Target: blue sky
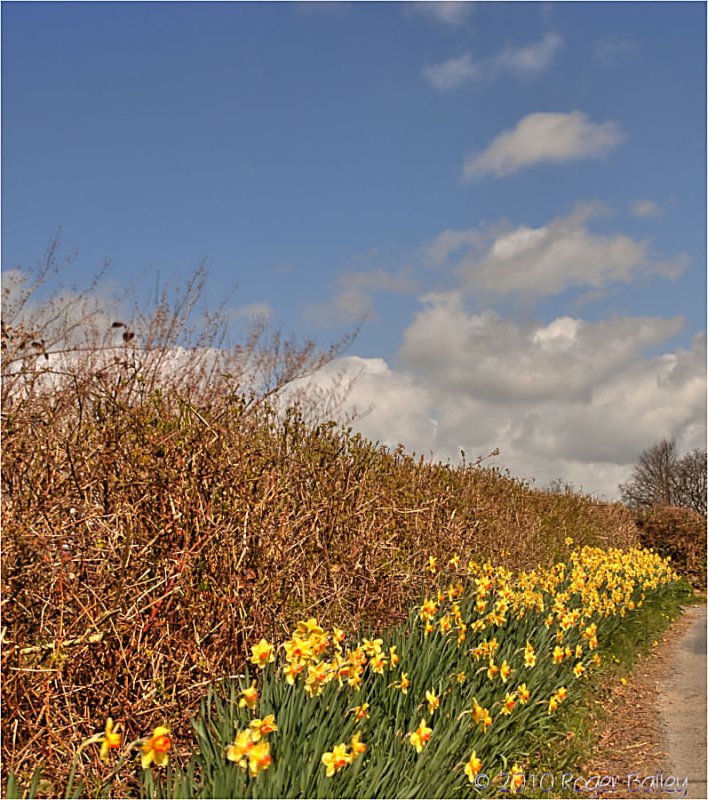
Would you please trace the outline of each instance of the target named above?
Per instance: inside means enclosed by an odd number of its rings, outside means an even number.
[[[501,447],[500,464],[541,481],[560,475],[608,496],[642,447],[667,434],[689,449],[705,442],[706,164],[706,21],[703,3],[340,3],[2,3],[2,270],[27,267],[40,256],[58,224],[65,250],[80,249],[71,276],[86,282],[106,257],[113,261],[112,285],[152,285],[151,275],[186,276],[206,256],[210,268],[209,301],[216,303],[236,284],[234,318],[261,309],[288,332],[316,336],[323,346],[367,316],[361,335],[340,365],[363,371],[353,399],[371,411],[359,424],[372,438],[449,458]]]

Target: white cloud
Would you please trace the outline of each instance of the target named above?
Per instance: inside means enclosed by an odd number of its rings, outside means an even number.
[[[481,67],[473,61],[470,53],[466,53],[458,58],[453,58],[441,63],[426,66],[423,70],[423,75],[437,91],[446,91],[454,89],[466,83],[482,80],[483,75]]]
[[[638,200],[631,204],[631,210],[634,215],[638,217],[653,217],[661,215],[663,212],[662,208],[655,202],[651,200],[646,199],[644,200]]]
[[[524,47],[516,47],[508,46],[495,58],[495,63],[498,67],[512,72],[522,77],[530,77],[538,74],[547,68],[562,45],[562,38],[554,33],[547,33],[541,41]]]
[[[464,25],[470,17],[474,10],[474,2],[449,2],[445,0],[436,0],[432,2],[415,2],[406,4],[406,10],[411,13],[428,17],[451,28],[458,28]]]
[[[481,152],[468,156],[463,164],[463,179],[468,181],[485,174],[506,176],[533,165],[544,162],[565,163],[573,160],[603,157],[624,141],[624,136],[615,122],[593,123],[583,112],[575,111],[567,113],[537,112],[524,117],[513,129],[502,132]]]
[[[487,231],[473,230],[445,231],[424,250],[427,258],[440,267],[452,254],[467,248],[452,265],[463,280],[461,289],[488,298],[516,294],[529,299],[558,294],[570,288],[602,289],[614,283],[628,283],[642,276],[655,275],[670,278],[678,276],[685,265],[686,259],[683,255],[667,261],[652,257],[649,242],[636,240],[623,234],[595,234],[588,229],[588,219],[602,211],[600,207],[580,203],[568,216],[553,219],[545,225],[535,228],[522,225],[515,228],[504,227]]]
[[[557,399],[583,403],[590,398],[595,386],[626,367],[641,349],[656,346],[681,329],[681,319],[633,318],[590,323],[568,317],[561,317],[546,325],[531,323],[522,326],[504,319],[491,310],[471,315],[466,312],[459,295],[432,296],[405,333],[401,350],[404,363],[416,372],[453,391],[461,391],[480,400],[514,406]]]
[[[562,46],[562,38],[554,33],[547,33],[540,41],[521,47],[508,46],[493,58],[485,61],[475,61],[469,52],[443,62],[425,66],[422,72],[425,79],[438,91],[449,91],[471,83],[490,83],[506,74],[511,74],[518,78],[528,78],[535,77],[549,67],[556,53]]]
[[[353,423],[363,434],[393,447],[402,442],[408,450],[457,461],[462,448],[469,461],[500,447],[498,463],[517,475],[535,479],[540,486],[559,476],[588,491],[614,497],[619,483],[626,480],[639,452],[662,436],[675,437],[682,450],[704,446],[706,431],[705,335],[697,336],[691,348],[654,356],[645,353],[676,333],[681,321],[650,317],[617,319],[594,323],[563,316],[548,323],[515,324],[490,311],[469,315],[459,303],[437,297],[429,300],[407,329],[401,352],[403,367],[396,371],[381,359],[340,359],[336,365],[361,371],[349,401],[371,411]]]

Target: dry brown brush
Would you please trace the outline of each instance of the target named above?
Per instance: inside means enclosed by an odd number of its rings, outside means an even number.
[[[688,578],[695,589],[705,592],[707,579],[706,568],[707,538],[706,517],[689,508],[666,506],[655,506],[641,512],[636,519],[642,546],[654,549],[662,556],[671,558],[674,569]]]
[[[153,314],[112,327],[118,342],[107,346],[99,329],[85,348],[60,361],[39,331],[6,316],[3,329],[2,762],[25,778],[42,762],[47,795],[61,791],[71,757],[81,740],[101,729],[108,715],[125,724],[127,742],[164,723],[171,725],[178,750],[190,751],[190,719],[210,681],[238,673],[254,640],[280,638],[298,618],[307,615],[354,630],[377,630],[400,619],[435,579],[425,569],[429,555],[491,558],[518,569],[561,558],[565,536],[580,544],[627,546],[637,542],[630,514],[620,505],[597,503],[579,495],[542,493],[494,469],[477,465],[446,466],[372,444],[347,427],[316,418],[311,407],[276,408],[278,390],[337,355],[257,332],[243,347],[220,352],[208,339],[186,341],[183,334],[196,287],[191,285],[182,307],[164,301]],[[88,782],[101,771],[88,753],[79,769]]]

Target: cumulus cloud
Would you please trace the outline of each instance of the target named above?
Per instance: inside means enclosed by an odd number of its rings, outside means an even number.
[[[653,217],[661,215],[663,212],[662,208],[655,202],[651,200],[646,199],[644,200],[638,200],[631,204],[631,210],[634,215],[638,217]]]
[[[466,313],[459,295],[432,296],[405,333],[401,350],[403,361],[410,368],[439,384],[490,403],[502,403],[515,406],[544,402],[554,399],[570,402],[588,402],[595,386],[629,365],[638,352],[657,345],[680,331],[683,322],[679,319],[643,318],[623,318],[590,324],[570,317],[560,317],[546,325],[529,323],[523,326],[501,317],[490,309],[475,315]]]
[[[445,0],[436,0],[432,2],[421,1],[423,2],[406,3],[406,10],[411,13],[428,17],[452,29],[459,28],[465,24],[473,12],[474,2],[453,2]]]
[[[508,46],[494,57],[484,61],[476,61],[469,52],[436,64],[426,65],[422,71],[425,79],[438,91],[449,91],[471,83],[490,83],[506,74],[510,74],[519,78],[529,78],[536,77],[550,65],[556,53],[562,46],[562,38],[554,33],[548,33],[538,42],[520,47]]]
[[[679,331],[681,321],[650,317],[629,317],[597,322],[562,316],[545,323],[515,324],[490,311],[471,314],[451,298],[434,297],[429,299],[406,331],[401,351],[402,368],[394,369],[381,359],[342,358],[335,364],[360,372],[349,401],[370,411],[353,423],[364,434],[392,447],[402,442],[409,451],[432,454],[437,459],[458,461],[461,448],[469,460],[500,447],[499,465],[520,476],[534,478],[541,486],[558,475],[587,491],[615,497],[618,483],[627,479],[638,454],[660,436],[674,437],[683,451],[704,445],[706,432],[705,334],[697,337],[690,348],[651,356],[646,354]]]
[[[425,256],[438,267],[454,254],[463,251],[452,265],[462,279],[462,289],[490,298],[516,294],[529,299],[558,294],[570,288],[602,289],[612,284],[630,282],[642,276],[657,275],[667,278],[678,277],[688,260],[684,255],[669,260],[653,257],[648,241],[639,241],[623,234],[596,234],[588,228],[589,220],[602,210],[599,206],[580,204],[569,215],[556,218],[537,228],[521,225],[514,228],[505,227],[489,230],[446,230],[425,248]]]
[[[627,480],[640,452],[661,437],[674,438],[682,451],[704,446],[706,433],[706,335],[701,334],[684,350],[670,344],[685,326],[682,317],[620,316],[592,321],[566,312],[549,319],[509,319],[491,307],[468,308],[469,301],[494,300],[517,293],[532,299],[574,288],[602,291],[614,283],[626,283],[653,275],[675,277],[684,262],[682,257],[666,260],[654,257],[648,241],[638,241],[620,233],[595,233],[588,228],[593,216],[606,210],[599,205],[581,204],[568,214],[538,227],[503,225],[446,230],[421,250],[427,263],[458,279],[452,288],[422,295],[419,308],[402,335],[396,369],[382,359],[340,358],[329,367],[358,373],[349,402],[365,412],[352,424],[365,435],[394,448],[399,444],[437,459],[457,461],[463,449],[468,460],[502,449],[497,463],[519,477],[534,478],[541,487],[558,476],[588,491],[616,498],[618,484]],[[413,290],[414,282],[399,285],[397,275],[374,271],[349,276],[340,288],[403,286]]]
[[[463,180],[468,181],[485,174],[508,176],[520,170],[542,162],[561,163],[582,159],[603,157],[623,142],[625,137],[616,123],[611,121],[599,123],[591,122],[585,113],[575,111],[568,113],[538,112],[524,117],[513,129],[502,132],[483,150],[466,158],[463,167]]]

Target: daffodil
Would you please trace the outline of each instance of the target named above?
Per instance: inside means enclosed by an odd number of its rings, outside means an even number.
[[[159,725],[154,731],[152,737],[143,743],[142,748],[141,764],[143,769],[149,768],[153,762],[158,766],[166,766],[169,760],[168,752],[171,747],[171,741],[169,737],[170,729]]]
[[[438,610],[438,606],[434,600],[430,599],[426,599],[423,603],[420,610],[420,618],[424,620],[429,622],[434,616]]]
[[[502,682],[506,683],[512,671],[511,667],[506,659],[501,663],[500,672],[500,677]]]
[[[297,678],[303,671],[306,666],[302,663],[295,663],[291,664],[286,664],[283,668],[283,673],[286,679],[286,682],[290,685],[294,685]]]
[[[353,710],[357,721],[363,720],[368,714],[369,703],[366,702],[362,704],[354,707]]]
[[[109,717],[106,722],[104,733],[104,736],[99,740],[101,743],[100,754],[99,754],[102,761],[107,762],[110,750],[119,748],[121,743],[121,734],[114,730],[114,726],[112,718]]]
[[[364,651],[369,658],[372,658],[382,653],[383,640],[379,638],[372,640],[364,639],[362,647]]]
[[[436,694],[434,689],[430,691],[427,690],[425,694],[428,706],[428,710],[431,715],[434,714],[435,710],[439,707],[440,701],[439,697]]]
[[[504,715],[509,715],[513,710],[516,704],[516,697],[515,693],[507,693],[503,704],[501,713]]]
[[[309,666],[305,689],[309,697],[317,696],[323,691],[324,685],[328,682],[330,675],[328,670],[324,663],[320,662]]]
[[[261,639],[258,644],[254,645],[252,648],[252,656],[250,661],[263,670],[267,664],[272,662],[275,660],[274,649],[273,645],[269,644],[265,639]]]
[[[352,736],[350,745],[351,747],[351,757],[352,761],[356,759],[359,755],[363,754],[366,750],[366,744],[360,741],[360,734],[356,733]]]
[[[377,674],[383,674],[385,668],[387,663],[385,656],[382,654],[380,654],[371,659],[370,664],[371,671]]]
[[[333,626],[332,637],[335,648],[341,651],[341,646],[343,642],[345,637],[345,633],[343,630]]]
[[[519,700],[522,704],[526,704],[530,697],[530,693],[525,683],[521,683],[517,688]]]
[[[272,762],[272,758],[270,754],[270,744],[265,741],[260,741],[252,747],[248,753],[248,770],[251,778],[255,778],[262,771],[268,769]]]
[[[410,736],[410,742],[415,748],[418,753],[421,753],[424,746],[429,741],[432,734],[432,729],[426,726],[426,721],[424,718],[421,723],[415,731]]]
[[[515,793],[525,785],[525,777],[522,771],[517,764],[514,764],[511,769],[510,776],[510,786],[512,793]]]
[[[481,761],[477,756],[475,751],[473,751],[465,765],[465,773],[472,784],[483,766]]]
[[[240,695],[239,706],[240,708],[247,707],[254,711],[259,695],[254,680],[249,687],[241,691]]]
[[[250,728],[237,733],[234,743],[227,746],[226,751],[226,755],[227,759],[238,764],[243,769],[247,769],[247,758],[255,743],[252,737]]]
[[[278,731],[278,727],[276,723],[274,715],[270,714],[263,719],[255,719],[250,722],[249,727],[253,741],[257,742],[263,737]]]
[[[347,751],[347,745],[342,743],[335,746],[331,752],[327,752],[323,754],[321,761],[326,768],[326,776],[331,777],[337,772],[345,766],[351,763],[352,757]]]
[[[294,635],[296,635],[302,639],[306,639],[312,636],[317,637],[321,637],[324,633],[323,629],[320,627],[316,618],[311,618],[306,621],[299,621]]]
[[[490,681],[493,680],[496,675],[499,671],[499,667],[495,664],[493,659],[494,658],[490,659],[487,671],[487,676]]]

